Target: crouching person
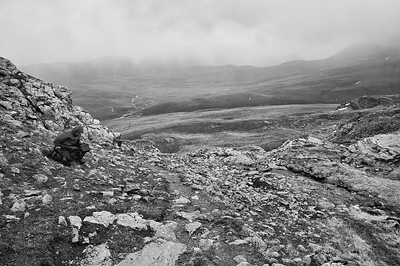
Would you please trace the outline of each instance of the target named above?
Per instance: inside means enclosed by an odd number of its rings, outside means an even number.
[[[86,163],[82,160],[86,152],[91,151],[88,144],[81,143],[81,135],[83,132],[83,126],[77,126],[72,129],[64,131],[57,136],[54,141],[54,148],[53,152],[57,154],[53,158],[58,161],[65,165],[70,166],[73,161],[75,161],[81,164]]]

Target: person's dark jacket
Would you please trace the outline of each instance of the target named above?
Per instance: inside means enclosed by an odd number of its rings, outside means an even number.
[[[56,137],[54,141],[54,145],[63,148],[68,148],[79,147],[81,134],[83,132],[83,128],[82,126],[78,126],[74,128],[73,129],[67,130],[61,133]]]

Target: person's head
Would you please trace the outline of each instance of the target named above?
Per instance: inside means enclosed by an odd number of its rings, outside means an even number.
[[[72,129],[72,134],[77,137],[79,137],[83,132],[83,127],[81,126],[77,126]]]

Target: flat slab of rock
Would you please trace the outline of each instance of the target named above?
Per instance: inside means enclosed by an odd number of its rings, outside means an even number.
[[[129,254],[125,259],[115,266],[132,266],[136,265],[151,266],[174,266],[177,259],[178,259],[179,255],[186,251],[187,246],[185,244],[169,241],[156,241],[158,242],[153,242],[147,245],[141,250],[137,252]]]
[[[191,221],[199,217],[201,213],[198,210],[190,213],[184,212],[176,212],[177,215],[190,221]]]
[[[381,134],[372,137],[366,138],[362,140],[357,142],[354,146],[357,150],[363,154],[367,155],[376,159],[387,161],[395,159],[400,153],[400,134]]]
[[[109,212],[105,211],[100,211],[102,212],[95,212],[91,215],[93,216],[85,217],[84,222],[94,223],[96,224],[100,224],[106,227],[107,227],[114,222],[115,218],[116,218],[115,215]]]
[[[129,213],[125,214],[118,214],[117,216],[117,220],[118,218],[117,224],[124,226],[129,227],[133,229],[140,230],[146,230],[148,221],[144,219],[137,213]]]
[[[190,200],[184,197],[180,197],[180,198],[174,200],[174,203],[177,204],[187,204],[191,202]]]
[[[194,223],[190,223],[185,225],[185,230],[190,234],[188,235],[192,235],[197,229],[201,227],[202,224],[199,222],[192,222]]]
[[[154,238],[161,238],[166,240],[175,241],[176,239],[175,231],[178,225],[177,222],[171,221],[163,225],[161,225],[161,224],[156,227],[156,231],[154,235]],[[154,227],[151,226],[151,223],[150,225],[153,229]]]

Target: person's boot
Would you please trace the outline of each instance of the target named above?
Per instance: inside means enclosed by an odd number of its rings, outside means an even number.
[[[71,166],[71,162],[66,160],[62,160],[61,163],[66,166],[69,167]]]

